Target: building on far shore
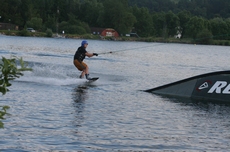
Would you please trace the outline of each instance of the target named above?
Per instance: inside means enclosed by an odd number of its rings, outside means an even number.
[[[119,37],[119,35],[117,31],[111,28],[98,28],[92,27],[91,29],[91,33],[95,35],[99,35],[103,37]]]
[[[18,30],[19,27],[16,25],[8,23],[1,23],[0,21],[0,30]]]

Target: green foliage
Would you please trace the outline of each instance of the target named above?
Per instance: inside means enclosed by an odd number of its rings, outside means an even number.
[[[3,120],[5,115],[8,114],[7,111],[7,109],[11,108],[8,106],[0,106],[1,110],[0,108],[0,120],[2,119]],[[3,128],[4,126],[4,124],[0,121],[0,128]]]
[[[31,20],[26,22],[26,26],[32,28],[36,30],[41,30],[42,28],[42,19],[37,17],[33,17],[32,19],[31,17]]]
[[[137,32],[139,36],[143,37],[147,37],[153,35],[153,34],[155,30],[153,26],[153,20],[150,14],[148,9],[146,8],[139,8],[135,6],[134,8],[133,6],[133,13],[136,18],[137,21],[136,22],[134,25],[134,29],[136,33]]]
[[[11,31],[10,30],[6,30],[8,31],[5,31],[6,36],[7,35],[11,35]]]
[[[96,0],[85,0],[81,5],[80,10],[80,14],[78,18],[82,21],[87,23],[91,26],[94,27],[98,27],[102,25],[104,23],[100,22],[100,18],[104,17],[103,16],[103,13],[104,7],[102,3],[100,3]]]
[[[201,32],[201,31],[205,29],[205,25],[204,23],[205,23],[203,18],[198,17],[194,16],[196,17],[192,17],[188,22],[186,26],[186,34],[187,34],[193,38],[194,39],[196,39],[197,34]]]
[[[202,44],[211,44],[213,39],[213,35],[212,34],[208,29],[205,29],[201,31],[197,34],[197,37],[196,42]]]
[[[17,33],[18,36],[30,36],[30,32],[28,30],[24,29],[18,32]]]
[[[11,23],[18,25],[20,29],[24,29],[26,27],[31,27],[37,30],[44,32],[48,29],[60,33],[63,31],[68,34],[90,34],[90,27],[109,28],[113,28],[121,34],[126,34],[133,30],[135,32],[142,37],[161,37],[166,38],[173,37],[178,31],[181,31],[182,37],[195,39],[198,33],[207,28],[214,35],[214,39],[229,40],[230,38],[230,18],[230,8],[229,10],[230,1],[222,0],[142,0],[79,0],[16,0],[0,0],[0,22]],[[31,34],[21,30],[17,35],[27,36]],[[37,35],[34,32],[33,35]]]
[[[182,38],[183,38],[186,30],[186,25],[190,19],[191,17],[191,13],[188,11],[184,10],[180,12],[177,14],[177,15],[179,19],[179,26],[182,34]]]
[[[43,25],[45,30],[46,29],[51,29],[52,31],[56,31],[56,23],[55,18],[50,16],[51,15],[48,15],[45,23]]]
[[[66,22],[64,21],[59,24],[59,28],[60,32],[63,31],[65,31],[66,34],[87,34],[85,33],[89,32],[90,29],[88,25],[87,24],[74,19],[75,20],[69,21],[71,22]]]
[[[53,33],[51,29],[47,29],[46,32],[46,36],[48,37],[52,37]]]
[[[129,4],[132,6],[145,7],[149,9],[151,13],[152,12],[165,12],[172,11],[175,13],[185,10],[189,11],[192,15],[199,16],[209,19],[219,16],[226,18],[230,17],[229,9],[230,1],[228,0],[129,0]]]
[[[179,17],[171,11],[170,11],[166,13],[163,12],[159,13],[154,13],[152,17],[153,19],[154,29],[156,29],[156,36],[159,37],[168,38],[169,36],[172,37],[177,34],[178,26],[179,28],[180,22]]]
[[[27,68],[27,66],[22,59],[23,58],[17,59],[18,58],[7,59],[4,57],[2,57],[2,60],[0,62],[0,92],[4,95],[8,90],[9,92],[8,87],[12,86],[11,85],[10,81],[16,79],[14,78],[18,78],[23,75],[22,71],[29,71],[33,69]],[[17,68],[17,62],[19,62],[20,66],[20,68]]]
[[[127,4],[123,2],[126,0],[115,0],[117,1],[111,0],[107,0],[103,2],[104,8],[103,16],[104,20],[104,26],[113,28],[117,30],[120,34],[129,33],[132,28],[135,22],[136,21],[134,16],[128,6],[129,5],[124,5]]]
[[[153,19],[153,23],[155,31],[156,29],[155,33],[156,37],[165,37],[165,32],[166,34],[165,29],[166,27],[165,14],[164,12],[159,12],[161,13],[154,13],[152,17]]]
[[[85,34],[90,32],[90,28],[88,24],[77,19],[75,15],[71,14],[68,14],[68,18],[69,18],[68,22],[66,21],[61,22],[59,25],[59,32],[65,31],[66,34]]]
[[[168,30],[167,35],[168,35],[172,37],[175,35],[176,35],[177,31],[177,28],[175,28],[179,26],[179,19],[177,15],[176,15],[171,11],[169,11],[169,12],[165,14],[165,23],[167,27],[167,32]]]
[[[176,8],[176,4],[170,0],[129,0],[129,4],[132,6],[144,7],[148,8],[150,11],[151,12],[160,12],[162,11],[167,12],[171,10],[174,10]]]
[[[211,30],[213,34],[214,36],[215,34],[215,39],[218,39],[223,40],[229,38],[225,36],[227,35],[225,34],[227,34],[229,29],[228,26],[227,22],[226,22],[221,18],[215,18],[211,20],[210,19]]]
[[[3,58],[0,61],[0,91],[3,95],[6,94],[7,91],[9,91],[8,87],[12,86],[11,85],[10,81],[15,79],[18,78],[23,75],[22,71],[30,71],[33,69],[27,68],[27,64],[24,62],[22,58],[19,59],[15,57],[11,59],[6,59],[5,57],[1,57]],[[4,117],[7,113],[6,110],[10,108],[7,106],[0,106],[0,120],[2,119],[4,119]],[[0,121],[0,128],[2,128],[4,127],[2,122]],[[20,68],[17,67],[17,62],[20,66]]]
[[[230,43],[229,41],[225,41],[225,43],[224,43],[227,47],[228,45],[229,47]]]
[[[86,34],[86,32],[84,28],[80,26],[71,25],[70,27],[69,25],[69,30],[68,28],[69,33],[76,34]]]

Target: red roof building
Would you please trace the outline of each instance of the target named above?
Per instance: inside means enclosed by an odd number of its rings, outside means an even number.
[[[119,35],[117,31],[111,28],[91,28],[91,32],[96,35],[100,35],[106,37],[119,37]]]

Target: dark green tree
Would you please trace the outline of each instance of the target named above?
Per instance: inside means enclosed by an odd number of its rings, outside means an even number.
[[[69,16],[69,20],[68,22],[64,21],[62,21],[59,25],[59,32],[64,31],[66,32],[64,33],[73,34],[85,34],[90,32],[90,29],[87,23],[81,21],[77,19],[76,20],[76,16],[72,14],[67,15]]]
[[[224,21],[226,22],[228,29],[228,41],[230,38],[230,18],[229,18]]]
[[[15,0],[0,0],[0,14],[1,18],[0,21],[7,23],[18,24],[20,25],[23,24],[22,18],[21,15],[21,11],[20,4],[21,6],[21,1]]]
[[[27,27],[31,27],[35,29],[36,30],[42,30],[43,25],[41,24],[43,23],[41,18],[35,17],[33,17],[33,19],[32,17],[30,21],[27,21],[26,25]]]
[[[51,31],[56,31],[56,20],[54,16],[53,18],[51,14],[51,17],[49,14],[48,16],[45,23],[42,25],[44,25],[43,29],[48,29],[46,28],[53,30]]]
[[[171,11],[167,12],[169,13],[162,12],[158,13],[154,13],[153,16],[153,21],[154,27],[156,30],[156,36],[161,37],[167,38],[167,37],[171,36],[171,37],[175,35],[177,32],[179,25],[179,20],[178,16]]]
[[[121,34],[129,33],[132,28],[134,23],[136,22],[135,17],[131,12],[130,8],[128,7],[127,0],[119,0],[115,1],[111,0],[107,0],[103,3],[104,7],[104,23],[103,27],[109,27],[113,28],[119,32]]]
[[[150,12],[160,12],[162,11],[167,12],[171,10],[174,10],[176,7],[176,3],[171,0],[129,0],[129,5],[133,6],[137,5],[136,6],[140,8],[143,7],[145,7],[149,9]]]
[[[211,32],[207,29],[204,29],[198,33],[196,37],[197,37],[196,40],[197,43],[204,44],[211,44],[213,39],[213,36]]]
[[[167,30],[166,32],[167,28],[166,30],[167,26],[166,27],[165,13],[163,12],[159,12],[161,13],[153,13],[152,19],[153,17],[153,24],[155,31],[155,36],[158,37],[168,37],[166,36]]]
[[[197,34],[201,32],[201,31],[205,29],[205,20],[203,18],[199,17],[195,17],[197,16],[193,17],[188,21],[188,22],[186,26],[186,28],[185,32],[188,37],[193,37],[191,38],[196,39]]]
[[[95,27],[99,27],[101,26],[98,21],[99,19],[100,16],[101,18],[101,13],[104,8],[102,3],[97,2],[97,0],[85,0],[87,1],[83,1],[85,2],[81,4],[80,10],[79,14],[80,14],[78,17],[80,20],[85,22],[89,24],[90,26]]]
[[[110,27],[115,29],[120,33],[127,33],[132,29],[134,25],[139,34],[145,36],[153,35],[166,37],[173,36],[175,32],[175,28],[178,24],[178,17],[179,19],[179,26],[182,31],[182,38],[187,31],[189,31],[196,26],[195,25],[186,30],[189,20],[193,17],[206,19],[204,22],[204,27],[210,31],[211,30],[214,35],[223,33],[226,27],[222,21],[218,24],[222,31],[217,31],[214,27],[218,26],[214,18],[222,18],[225,23],[225,18],[230,18],[230,1],[224,0],[140,0],[83,0],[7,0],[0,0],[0,22],[10,23],[19,25],[20,29],[23,29],[27,26],[39,26],[38,28],[45,32],[48,28],[56,32],[61,30],[58,28],[59,24],[67,22],[72,27],[69,27],[70,31],[79,31],[80,29],[84,29],[82,33],[89,32],[88,27],[103,27],[105,28]],[[33,24],[35,18],[42,19],[42,29],[40,23],[33,25]],[[77,19],[77,25],[72,25],[72,15],[76,21]],[[186,34],[196,36],[190,32]],[[149,14],[152,15],[152,19],[149,18]],[[143,18],[137,17],[143,15]],[[149,19],[149,23],[145,21]],[[215,39],[219,39],[217,36]],[[211,22],[206,21],[207,19]],[[147,31],[149,31],[147,35]]]
[[[174,37],[172,36],[176,35],[179,25],[179,19],[177,15],[176,15],[171,11],[169,11],[169,12],[165,14],[165,22],[167,29],[167,35],[171,37]]]
[[[227,39],[228,37],[228,26],[226,22],[221,18],[213,18],[215,19],[211,19],[210,22],[212,34],[214,35],[214,39]]]
[[[155,31],[153,24],[153,20],[150,14],[148,9],[143,7],[141,8],[136,7],[138,6],[134,6],[133,9],[133,14],[136,18],[137,22],[134,25],[135,30],[139,36],[145,37],[149,36],[153,36]]]
[[[186,30],[186,25],[190,19],[191,17],[191,13],[188,11],[185,10],[180,12],[176,15],[179,17],[179,23],[180,21],[179,27],[180,32],[181,30],[182,37],[180,38],[183,38]]]
[[[21,16],[23,22],[22,26],[24,27],[26,24],[26,22],[30,20],[32,14],[31,10],[32,11],[30,8],[31,4],[31,1],[29,0],[21,0],[20,10]]]

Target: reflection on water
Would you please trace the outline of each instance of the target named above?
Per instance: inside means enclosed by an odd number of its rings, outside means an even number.
[[[84,114],[85,102],[88,98],[88,94],[87,89],[89,89],[85,86],[79,86],[75,88],[74,89],[72,95],[74,111],[75,111],[74,117],[75,117],[74,123],[76,126],[77,127],[81,127],[81,125],[84,120]]]
[[[86,86],[79,86],[75,88],[73,92],[73,99],[75,103],[82,103],[88,98],[87,95],[87,91],[88,87]]]
[[[156,95],[163,99],[168,101],[169,102],[180,104],[181,106],[193,108],[193,110],[196,110],[209,113],[212,113],[224,115],[230,115],[230,103],[224,102],[215,101],[199,100],[187,98],[181,97],[175,97],[163,95]]]

